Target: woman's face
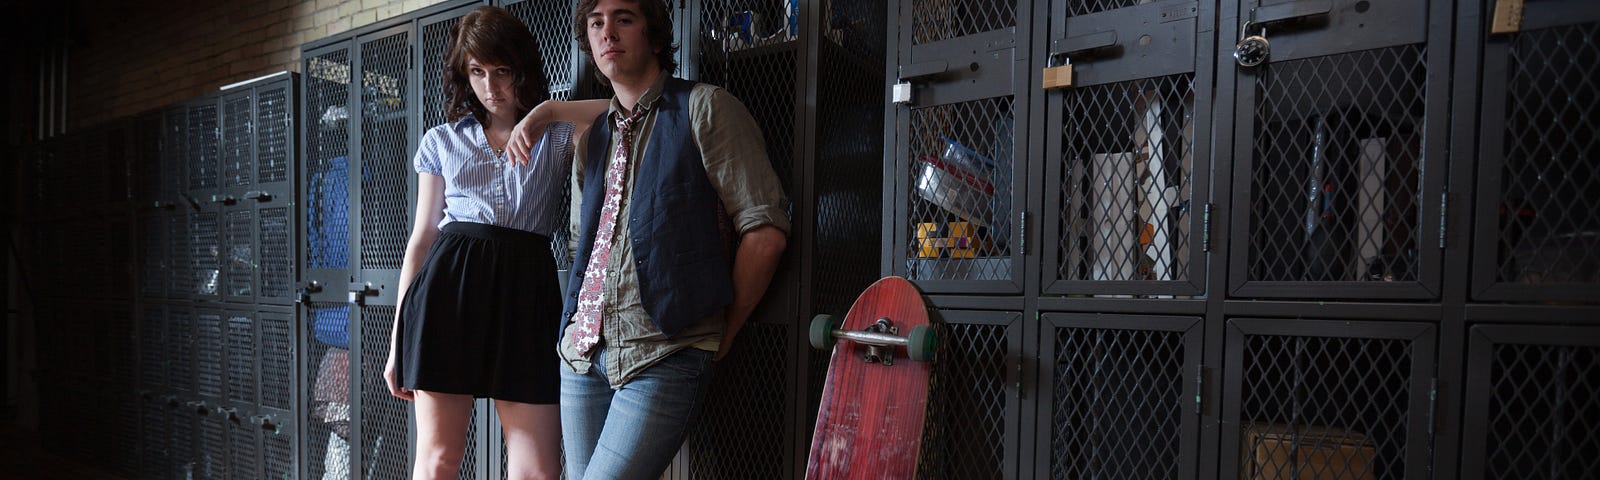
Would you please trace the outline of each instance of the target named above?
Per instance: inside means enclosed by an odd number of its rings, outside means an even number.
[[[472,88],[477,98],[491,117],[508,117],[515,116],[516,103],[513,72],[510,67],[484,63],[469,55],[467,65],[467,73]]]

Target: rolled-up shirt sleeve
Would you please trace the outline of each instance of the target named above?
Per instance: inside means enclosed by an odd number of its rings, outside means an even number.
[[[735,229],[740,235],[763,225],[772,225],[787,233],[791,228],[788,212],[789,202],[768,157],[763,134],[745,105],[722,88],[700,83],[691,94],[690,115],[696,141],[701,152],[709,180],[717,191]]]

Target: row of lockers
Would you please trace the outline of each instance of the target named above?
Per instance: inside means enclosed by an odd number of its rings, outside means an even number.
[[[1596,74],[1592,44],[1600,12],[1583,2],[1548,2],[1523,9],[1518,31],[1489,33],[1490,2],[1316,0],[1283,2],[1106,1],[1102,2],[928,1],[891,6],[891,76],[904,101],[887,108],[894,215],[886,217],[885,269],[915,279],[927,292],[955,294],[1067,295],[1434,300],[1445,298],[1444,276],[1471,273],[1471,300],[1589,301],[1600,284],[1592,247],[1600,222],[1592,212],[1600,192],[1585,159],[1597,154],[1581,134],[1598,126],[1586,113],[1596,102],[1583,88]],[[1237,42],[1251,39],[1271,46],[1266,62],[1247,66],[1234,57]],[[1464,248],[1471,241],[1470,262],[1446,266],[1445,248]],[[1060,69],[1071,69],[1070,86],[1040,87]],[[1224,284],[1209,279],[1214,270],[1226,271]]]
[[[1443,323],[1440,305],[1319,305],[1331,320],[1310,320],[1292,304],[1251,317],[1207,297],[1401,299],[1450,304],[1506,298],[1559,301],[1593,289],[1584,232],[1594,223],[1581,138],[1502,133],[1565,118],[1575,132],[1594,130],[1577,109],[1546,98],[1594,103],[1563,78],[1592,78],[1594,47],[1592,10],[1554,2],[1524,21],[1525,33],[1481,36],[1477,17],[1438,1],[1207,4],[1198,2],[1029,2],[929,0],[907,4],[798,2],[797,36],[771,36],[789,16],[777,2],[683,2],[685,74],[727,87],[748,104],[767,135],[770,155],[795,200],[796,236],[770,301],[783,306],[742,333],[733,368],[721,373],[708,409],[725,412],[692,436],[672,478],[785,477],[802,464],[826,356],[809,351],[797,333],[811,313],[843,313],[859,289],[881,272],[911,276],[941,307],[948,335],[936,376],[926,454],[929,475],[960,477],[1233,477],[1291,448],[1275,444],[1256,457],[1244,456],[1281,427],[1332,429],[1321,441],[1351,446],[1365,466],[1331,474],[1339,478],[1416,478],[1456,457],[1464,475],[1582,477],[1597,472],[1590,393],[1598,343],[1590,331]],[[403,477],[408,470],[406,408],[383,390],[380,375],[394,301],[392,280],[409,226],[408,155],[421,128],[438,122],[429,63],[447,22],[467,9],[451,3],[307,45],[299,105],[303,146],[290,234],[305,295],[243,297],[195,290],[215,264],[220,287],[225,217],[235,211],[259,255],[266,250],[263,204],[219,174],[215,183],[189,181],[226,148],[189,145],[156,176],[179,192],[131,224],[182,225],[183,249],[140,250],[141,259],[166,258],[196,283],[141,294],[169,303],[165,342],[128,350],[169,368],[136,371],[160,382],[169,426],[179,444],[206,432],[187,403],[246,391],[227,380],[231,345],[185,342],[170,332],[202,332],[171,311],[216,313],[215,340],[226,339],[228,305],[269,306],[307,300],[295,309],[294,471],[303,476]],[[1254,14],[1277,51],[1266,65],[1236,69],[1228,56],[1235,28]],[[494,418],[479,408],[466,478],[498,476]],[[1454,102],[1475,105],[1471,78],[1487,91],[1529,92],[1500,116],[1447,109]],[[1078,78],[1068,90],[1037,90],[1038,71],[1053,56],[1071,58]],[[1447,291],[1446,258],[1473,265],[1472,297]],[[166,450],[172,465],[215,472],[202,449],[186,443]],[[545,17],[528,16],[548,56],[565,41]],[[165,125],[216,125],[203,105],[167,115]],[[1112,308],[1127,314],[1084,315],[1100,306],[1076,295],[1138,296]],[[1471,151],[1478,136],[1505,142],[1474,163],[1444,150]],[[1465,196],[1474,190],[1526,192],[1524,207],[1496,208],[1496,195]],[[896,78],[914,84],[910,105],[886,104]],[[1538,321],[1539,310],[1510,307],[1501,321]],[[578,68],[551,61],[551,81],[580,77]],[[1265,18],[1311,11],[1300,23],[1266,22]],[[101,368],[98,360],[66,359],[85,372]],[[507,6],[526,16],[544,7],[523,2]],[[1369,28],[1397,35],[1352,36],[1348,31]],[[859,247],[881,237],[881,253]],[[922,65],[943,58],[938,74]]]

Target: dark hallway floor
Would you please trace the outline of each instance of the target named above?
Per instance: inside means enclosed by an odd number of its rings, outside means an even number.
[[[122,477],[98,468],[82,464],[64,457],[46,452],[42,447],[37,432],[25,430],[7,420],[0,424],[0,479],[56,480],[83,479],[122,480]],[[83,432],[87,436],[94,432]]]

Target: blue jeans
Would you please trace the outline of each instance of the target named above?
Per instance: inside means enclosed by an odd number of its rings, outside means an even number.
[[[574,373],[564,365],[561,369],[560,405],[566,473],[568,480],[597,479],[659,479],[683,443],[688,430],[698,418],[712,377],[714,352],[688,348],[671,355],[637,375],[626,384],[613,391],[603,371],[605,346],[601,344],[594,356],[594,363],[587,374]]]

